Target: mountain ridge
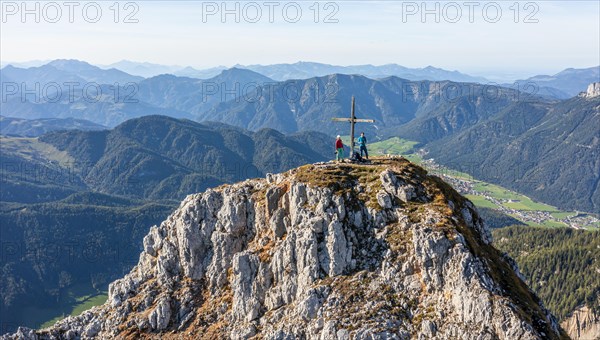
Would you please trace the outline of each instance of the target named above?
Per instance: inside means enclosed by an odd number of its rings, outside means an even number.
[[[305,79],[324,76],[336,73],[350,75],[357,74],[372,78],[381,78],[391,76],[395,76],[412,80],[427,80],[434,81],[447,80],[465,82],[488,82],[484,77],[476,77],[461,73],[455,70],[450,71],[430,66],[419,68],[410,68],[395,64],[388,64],[376,66],[371,64],[343,66],[326,64],[314,62],[304,62],[300,61],[292,64],[252,65],[236,65],[236,67],[246,68],[263,74],[278,81],[283,81],[297,79]]]
[[[536,93],[543,95],[548,95],[560,99],[567,99],[576,96],[586,88],[589,83],[600,82],[600,65],[587,68],[576,69],[574,68],[568,68],[553,75],[538,75],[525,79],[514,81],[513,85],[505,84],[510,87],[516,84],[521,87],[534,85]]]
[[[51,131],[62,130],[100,130],[107,129],[107,127],[97,124],[87,120],[71,118],[66,118],[62,119],[58,118],[26,119],[7,117],[0,115],[0,134],[13,136],[36,137]]]
[[[76,317],[69,317],[46,329],[38,331],[23,328],[1,339],[33,339],[54,337],[115,338],[159,337],[166,338],[196,337],[241,339],[256,336],[272,339],[291,337],[321,338],[496,337],[502,339],[567,338],[556,321],[520,278],[514,262],[493,248],[489,231],[479,218],[474,206],[438,178],[402,159],[382,159],[369,166],[324,164],[307,165],[281,174],[269,174],[266,179],[254,179],[188,196],[176,211],[159,226],[153,226],[144,240],[144,248],[138,264],[127,276],[110,284],[108,302]]]
[[[327,160],[330,154],[325,142],[329,137],[322,134],[307,132],[287,136],[272,130],[265,130],[258,133],[220,123],[200,123],[163,116],[146,116],[125,121],[111,130],[97,131],[71,131],[51,132],[40,137],[39,141],[51,145],[61,152],[67,152],[75,161],[68,171],[92,190],[138,198],[180,198],[189,193],[227,182],[239,181],[250,176],[261,176],[270,171],[279,171],[311,161]],[[317,143],[307,148],[305,138],[316,139]],[[278,152],[274,157],[270,152]]]
[[[506,108],[496,116],[473,125],[462,131],[429,144],[425,147],[430,151],[429,156],[446,165],[452,164],[459,168],[466,163],[472,165],[463,169],[480,179],[498,182],[509,188],[516,189],[544,202],[567,208],[596,213],[600,211],[600,189],[599,185],[600,171],[600,162],[598,156],[600,141],[598,134],[600,123],[600,97],[576,97],[556,103],[520,102]]]
[[[393,75],[414,80],[446,80],[472,82],[488,82],[484,77],[474,76],[462,73],[456,70],[447,70],[431,66],[419,68],[411,68],[392,63],[381,65],[373,65],[369,64],[345,66],[314,62],[299,61],[294,63],[283,63],[263,65],[259,64],[244,65],[240,64],[233,65],[232,68],[245,68],[262,74],[277,81],[282,81],[294,79],[304,79],[336,73],[353,74],[361,74],[372,77],[384,77]],[[187,66],[169,66],[157,64],[134,62],[123,60],[122,61],[100,67],[107,68],[112,67],[134,75],[143,76],[147,78],[165,73],[169,73],[179,76],[185,76],[200,79],[207,79],[215,76],[222,71],[229,68],[223,66],[219,66],[203,69]]]

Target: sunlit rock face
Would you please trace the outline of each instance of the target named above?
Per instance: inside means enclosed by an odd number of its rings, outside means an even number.
[[[5,338],[41,339],[58,338],[181,338],[247,339],[255,336],[268,339],[549,339],[565,337],[555,320],[523,282],[513,261],[492,247],[490,233],[472,204],[439,179],[401,158],[375,160],[371,165],[327,164],[308,165],[283,173],[220,187],[187,197],[173,214],[159,226],[152,227],[144,240],[139,262],[129,274],[110,285],[108,302],[77,317],[69,317],[44,330],[19,329],[18,333]]]

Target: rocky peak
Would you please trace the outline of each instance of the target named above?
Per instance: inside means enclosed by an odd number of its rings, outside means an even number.
[[[283,173],[223,186],[187,197],[173,214],[159,226],[153,226],[144,240],[139,262],[127,276],[110,284],[108,302],[77,317],[69,317],[44,330],[21,329],[7,339],[88,338],[191,338],[246,339],[251,337],[273,339],[389,339],[552,339],[565,337],[555,320],[523,282],[513,261],[490,246],[491,236],[472,204],[437,177],[401,158],[376,160],[373,165],[325,164],[308,165]]]
[[[580,96],[586,98],[594,98],[600,96],[600,82],[595,82],[590,84],[585,92],[581,92]]]

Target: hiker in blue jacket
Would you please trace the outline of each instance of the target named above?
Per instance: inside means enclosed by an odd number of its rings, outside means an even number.
[[[368,159],[368,153],[366,145],[367,144],[367,140],[364,134],[364,132],[361,132],[361,134],[359,138],[358,139],[358,145],[359,143],[361,157]],[[363,157],[363,153],[364,151],[364,155]]]

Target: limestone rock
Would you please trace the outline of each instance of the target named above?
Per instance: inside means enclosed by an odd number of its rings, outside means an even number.
[[[600,96],[600,82],[595,82],[590,84],[585,92],[581,92],[580,96],[586,98],[594,98]]]
[[[562,326],[571,338],[577,340],[581,340],[594,339],[592,340],[600,339],[600,314],[596,313],[587,306],[582,306],[574,311],[572,315],[561,323]]]
[[[188,196],[174,213],[158,226],[152,227],[144,240],[139,262],[129,274],[109,285],[109,301],[76,317],[69,317],[44,330],[21,329],[2,339],[112,339],[131,338],[198,339],[247,339],[251,337],[270,339],[555,339],[566,336],[555,320],[519,277],[515,263],[492,247],[490,234],[471,203],[420,168],[402,159],[386,159],[371,165],[309,165],[281,174],[269,174],[266,179],[254,179]]]

